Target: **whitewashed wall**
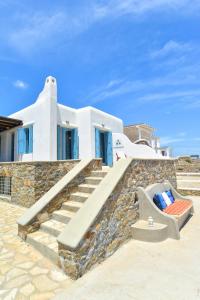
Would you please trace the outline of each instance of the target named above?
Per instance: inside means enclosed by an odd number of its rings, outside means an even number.
[[[16,149],[15,158],[19,161],[30,161],[32,160],[37,161],[42,160],[40,161],[57,160],[57,149],[56,145],[57,137],[57,111],[56,107],[57,97],[57,91],[56,82],[54,78],[51,77],[47,78],[43,91],[40,94],[36,102],[32,105],[23,110],[11,115],[10,117],[19,119],[23,121],[24,126],[33,125],[33,153],[29,154],[17,155],[17,146]]]
[[[145,145],[135,144],[130,141],[127,136],[122,133],[114,133],[113,136],[113,155],[114,161],[115,161],[117,157],[116,153],[117,153],[119,157],[121,153],[124,153],[127,157],[142,158],[161,158],[161,156],[156,153],[154,149],[150,147]]]
[[[79,109],[73,109],[57,103],[57,90],[56,79],[50,76],[46,80],[44,88],[38,97],[37,101],[32,105],[18,112],[11,115],[10,117],[19,119],[23,121],[24,126],[33,125],[33,153],[20,155],[17,154],[17,134],[15,134],[15,161],[42,161],[57,160],[57,125],[72,128],[78,128],[79,140],[79,151],[80,159],[87,158],[95,158],[95,127],[102,130],[113,132],[113,139],[114,159],[116,159],[116,151],[122,151],[128,156],[135,157],[154,158],[159,157],[152,148],[142,145],[134,145],[123,133],[123,124],[122,120],[92,107],[87,107]],[[11,131],[2,134],[2,147],[3,153],[2,160],[9,161],[11,156]],[[121,146],[116,146],[117,139],[121,141]]]

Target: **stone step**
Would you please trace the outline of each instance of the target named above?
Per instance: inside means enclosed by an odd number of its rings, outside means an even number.
[[[106,176],[108,172],[107,171],[99,170],[94,170],[96,171],[92,171],[91,174],[92,177],[105,177]]]
[[[185,181],[177,181],[177,184],[178,188],[200,188],[200,181],[189,181],[183,180]]]
[[[164,224],[156,223],[155,222],[153,227],[149,227],[148,224],[148,222],[143,220],[140,220],[131,226],[132,230],[132,237],[136,240],[144,241],[149,242],[159,242],[164,240],[168,238],[168,226]]]
[[[176,176],[178,181],[185,180],[195,180],[193,181],[198,180],[196,181],[200,180],[200,176]]]
[[[52,219],[49,220],[41,224],[40,229],[40,230],[48,233],[56,237],[63,231],[66,225],[65,223]]]
[[[62,205],[62,209],[72,212],[77,212],[83,205],[83,203],[74,201],[67,201],[66,203],[65,201]]]
[[[110,172],[108,171],[112,168],[111,167],[107,166],[102,166],[102,171],[103,171]]]
[[[48,233],[38,230],[40,231],[37,231],[28,235],[26,241],[30,244],[36,249],[45,257],[49,259],[54,263],[59,266],[60,266],[59,258],[58,253],[58,244],[56,238],[53,236],[48,234]]]
[[[86,177],[85,180],[85,184],[97,185],[102,181],[103,177]]]
[[[192,182],[196,183],[195,182],[199,183],[200,181],[200,176],[199,178],[195,178],[195,179],[188,177],[190,178],[180,178],[182,179],[177,178],[178,182],[189,182],[194,183]]]
[[[87,193],[91,193],[95,190],[97,186],[96,185],[86,184],[80,184],[78,187],[78,191],[81,192]]]
[[[178,187],[178,192],[183,195],[188,196],[200,196],[200,188],[198,188],[184,187],[185,188]]]
[[[190,176],[198,177],[199,176],[200,178],[200,172],[194,172],[196,173],[192,172],[188,173],[187,171],[187,173],[183,172],[176,172],[176,175],[179,176],[185,176],[189,177],[187,176],[192,177]]]
[[[70,218],[73,218],[75,214],[74,212],[65,210],[66,209],[59,209],[61,210],[54,211],[52,215],[52,219],[59,221],[66,224],[72,219]]]
[[[81,202],[85,202],[90,195],[90,193],[76,192],[77,193],[72,193],[70,196],[70,200],[73,201]]]

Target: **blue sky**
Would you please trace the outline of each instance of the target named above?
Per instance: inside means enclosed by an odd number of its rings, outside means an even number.
[[[46,76],[51,75],[57,78],[58,86],[59,102],[75,108],[91,105],[122,118],[125,124],[145,122],[155,127],[163,145],[168,145],[172,147],[175,155],[188,154],[200,154],[200,9],[200,0],[100,0],[64,1],[0,0],[0,109],[0,115],[8,115],[33,103],[43,86]]]

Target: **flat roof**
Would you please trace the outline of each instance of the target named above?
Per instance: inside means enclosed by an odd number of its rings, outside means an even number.
[[[139,123],[137,124],[132,124],[123,126],[126,128],[135,127],[143,127],[155,130],[153,127],[147,124],[143,123]]]
[[[0,116],[0,132],[1,132],[17,127],[23,125],[23,122],[20,120],[6,117]]]

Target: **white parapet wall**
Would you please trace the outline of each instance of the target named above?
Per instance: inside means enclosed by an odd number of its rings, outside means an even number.
[[[165,158],[160,155],[156,153],[154,149],[150,147],[145,145],[141,145],[132,143],[126,135],[122,133],[113,133],[113,149],[114,161],[118,160],[117,159],[117,156],[120,156],[123,152],[126,157],[141,158],[147,158],[158,159]]]

